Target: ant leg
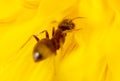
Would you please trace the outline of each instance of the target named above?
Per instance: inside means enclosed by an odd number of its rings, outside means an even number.
[[[46,35],[46,38],[49,38],[49,34],[48,34],[47,30],[45,30],[39,33],[44,33],[45,31]],[[33,35],[33,36],[36,40],[37,41],[41,40],[36,36],[38,35]]]
[[[53,26],[52,32],[52,36],[54,36],[55,32],[55,28]]]
[[[13,61],[19,58],[19,57],[21,55],[16,53],[19,53],[30,40],[31,40],[32,36],[30,36],[23,45],[19,48],[15,54],[16,54],[17,54],[16,56],[12,57],[11,55],[12,59],[11,58],[7,60],[7,65],[13,63],[11,62],[15,62]],[[36,36],[38,35],[33,35],[33,36],[37,41],[41,40]]]
[[[47,30],[45,30],[39,33],[44,33],[45,31],[46,37],[47,38],[49,39],[49,35]]]
[[[41,40],[35,35],[32,36],[37,40],[35,41],[37,41]]]

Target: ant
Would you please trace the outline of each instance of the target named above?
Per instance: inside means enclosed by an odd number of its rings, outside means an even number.
[[[38,35],[33,35],[33,36],[36,40],[37,42],[34,48],[33,53],[33,58],[35,62],[37,62],[45,59],[54,54],[55,55],[56,55],[56,51],[61,47],[61,44],[64,44],[66,35],[67,35],[67,32],[74,30],[75,26],[75,23],[74,25],[73,20],[80,18],[84,18],[82,17],[75,17],[77,18],[69,19],[65,19],[58,24],[58,29],[54,30],[56,29],[53,27],[52,32],[52,37],[50,40],[49,35],[47,30],[42,31],[41,33],[45,32],[46,38],[44,38],[40,40],[37,36]]]

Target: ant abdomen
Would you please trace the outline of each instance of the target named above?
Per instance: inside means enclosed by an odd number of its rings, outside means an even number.
[[[50,39],[43,39],[39,41],[38,41],[34,48],[33,53],[33,57],[35,62],[42,60],[43,60],[49,57],[53,54],[56,54],[56,50],[53,48],[55,48],[53,44]]]

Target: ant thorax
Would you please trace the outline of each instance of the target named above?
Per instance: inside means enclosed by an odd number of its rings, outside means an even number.
[[[60,29],[57,29],[51,40],[53,42],[53,46],[54,45],[56,50],[57,50],[61,47],[60,44],[64,44],[66,35],[66,33],[62,33],[64,32]]]

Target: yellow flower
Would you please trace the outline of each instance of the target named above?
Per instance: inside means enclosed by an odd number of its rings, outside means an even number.
[[[0,2],[0,12],[1,10],[0,17],[0,55],[1,53],[0,60],[0,81],[119,81],[120,66],[119,61],[120,54],[119,50],[120,42],[119,44],[120,39],[119,26],[119,6],[116,1],[98,0],[58,0],[60,1],[54,0],[5,0]],[[51,57],[43,61],[36,63],[33,61],[32,54],[33,48],[36,42],[34,38],[31,38],[21,49],[21,47],[33,34],[37,34],[43,30],[47,30],[51,36],[51,31],[53,26],[57,26],[52,22],[56,21],[58,22],[65,18],[70,18],[81,17],[86,17],[83,19],[79,19],[75,21],[76,29],[82,28],[82,30],[77,31],[69,32],[64,45],[58,52],[58,55],[55,57]],[[44,34],[40,34],[40,39],[44,38]]]

